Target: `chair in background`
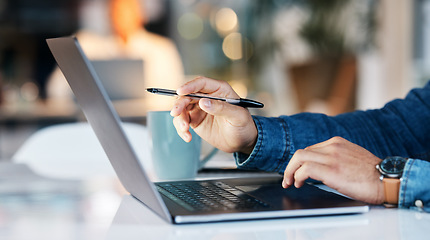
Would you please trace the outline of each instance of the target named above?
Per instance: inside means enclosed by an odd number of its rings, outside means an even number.
[[[114,171],[106,155],[90,125],[84,121],[77,123],[71,123],[54,125],[41,129],[28,138],[12,157],[13,162],[26,164],[36,173],[42,176],[63,179],[80,179],[93,178],[99,176],[115,176]],[[149,160],[148,136],[146,128],[143,125],[131,123],[123,123],[125,131],[136,153],[140,159]],[[150,167],[150,161],[145,161],[145,167]]]

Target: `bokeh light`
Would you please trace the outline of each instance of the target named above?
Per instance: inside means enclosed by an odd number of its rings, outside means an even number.
[[[242,59],[243,56],[242,51],[242,35],[239,33],[230,33],[223,41],[222,48],[225,55],[232,60],[237,60]]]
[[[203,31],[203,21],[197,14],[193,13],[186,13],[179,18],[177,26],[178,31],[181,36],[185,39],[190,40],[198,38],[202,33]]]
[[[234,31],[237,31],[238,27],[238,19],[236,13],[230,8],[221,8],[215,15],[215,25],[216,29],[219,34],[224,36]]]

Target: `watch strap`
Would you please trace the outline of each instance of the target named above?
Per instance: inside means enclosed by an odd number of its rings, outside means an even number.
[[[400,183],[400,179],[394,178],[390,178],[384,177],[382,181],[384,185],[385,199],[385,203],[391,204],[398,205],[399,197]]]

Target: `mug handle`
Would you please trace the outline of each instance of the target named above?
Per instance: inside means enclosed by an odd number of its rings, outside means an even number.
[[[200,161],[198,167],[199,170],[201,170],[206,163],[218,152],[218,149],[216,148],[214,148],[209,154],[202,159]]]

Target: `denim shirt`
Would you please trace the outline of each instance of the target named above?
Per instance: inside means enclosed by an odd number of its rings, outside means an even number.
[[[381,109],[347,113],[331,117],[323,114],[307,113],[302,113],[290,116],[282,116],[275,118],[252,116],[258,131],[257,142],[251,154],[247,155],[240,153],[234,154],[238,167],[248,169],[257,169],[282,173],[295,151],[326,140],[336,136],[340,136],[354,143],[363,147],[378,157],[382,159],[388,156],[401,156],[410,158],[407,162],[402,176],[399,197],[399,207],[419,209],[430,213],[430,87],[430,81],[424,88],[414,89],[408,93],[405,99],[397,99],[388,103]]]

